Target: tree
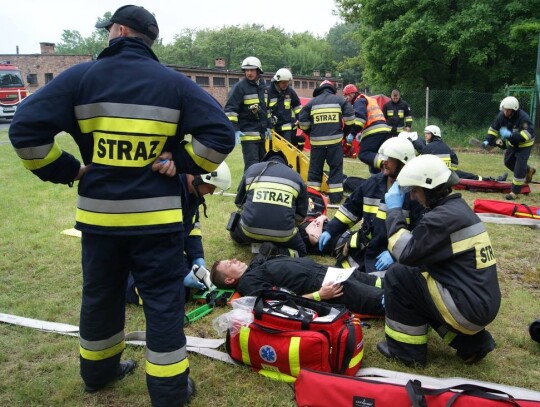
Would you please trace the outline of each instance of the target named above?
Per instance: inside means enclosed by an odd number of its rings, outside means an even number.
[[[427,86],[434,88],[450,89],[455,88],[489,91],[506,83],[533,81],[536,61],[534,57],[540,25],[540,10],[535,0],[471,0],[467,1],[451,0],[393,0],[382,2],[375,0],[365,0],[361,3],[354,0],[335,0],[340,14],[348,23],[360,23],[359,30],[362,40],[360,52],[364,67],[364,80],[373,86],[385,88],[397,86],[403,89]]]
[[[73,30],[63,30],[61,37],[61,42],[56,47],[56,52],[59,54],[92,55],[95,59],[99,54],[108,44],[108,32],[104,29],[97,29],[92,32],[90,37],[83,38],[79,31]],[[109,20],[112,16],[110,12],[106,12],[103,17],[97,19],[96,23]]]
[[[334,64],[334,70],[340,73],[341,77],[345,83],[359,83],[362,79],[362,63],[359,51],[361,44],[361,38],[359,34],[359,25],[355,23],[354,24],[347,23],[335,25],[331,28],[326,38],[331,51],[330,57]]]

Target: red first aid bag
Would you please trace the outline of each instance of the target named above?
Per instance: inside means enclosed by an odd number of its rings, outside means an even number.
[[[505,201],[494,200],[476,199],[473,203],[473,211],[476,213],[492,213],[521,218],[540,219],[540,215],[538,213],[540,207]]]
[[[486,192],[503,193],[507,193],[511,192],[512,182],[506,181],[484,180],[480,180],[460,179],[458,183],[451,188],[458,190],[468,190],[474,192]],[[531,192],[530,187],[527,183],[521,186],[520,194],[528,194]]]
[[[253,309],[254,319],[250,325],[240,327],[239,332],[233,336],[228,329],[226,344],[228,354],[237,362],[253,367],[260,373],[273,379],[292,383],[303,367],[318,371],[333,372],[348,375],[354,375],[360,367],[363,356],[363,337],[361,323],[342,305],[324,303],[280,291],[263,291],[257,298]]]
[[[405,385],[398,384],[356,377],[350,377],[307,370],[302,370],[299,375],[294,385],[296,402],[299,407],[380,407],[384,406],[401,407],[500,407],[511,405],[525,407],[540,407],[540,401],[517,399],[502,391],[473,384],[463,384],[441,389],[433,389],[423,388],[418,380],[411,380]]]

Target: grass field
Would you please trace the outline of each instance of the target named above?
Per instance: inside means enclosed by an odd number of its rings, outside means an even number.
[[[63,235],[60,231],[73,227],[77,192],[75,188],[42,182],[23,168],[7,140],[7,131],[0,131],[0,312],[38,319],[78,325],[81,287],[80,239]],[[365,340],[364,367],[376,367],[439,377],[465,377],[540,390],[540,345],[532,341],[528,334],[528,324],[540,316],[540,231],[521,226],[487,225],[497,257],[503,300],[499,315],[489,328],[497,342],[497,349],[478,365],[469,366],[462,364],[451,348],[445,346],[436,334],[430,332],[429,347],[429,363],[425,369],[413,369],[385,359],[376,352],[376,343],[384,337],[383,321],[370,321],[371,327],[364,330]],[[141,366],[130,376],[109,390],[90,395],[84,393],[79,373],[78,342],[76,338],[63,336],[0,323],[0,406],[149,406],[149,400],[146,389],[144,370],[144,348],[128,346],[124,356],[136,359]],[[190,406],[293,406],[293,392],[288,385],[270,381],[244,367],[234,366],[194,354],[190,358],[192,376],[198,384],[198,396]],[[208,219],[202,219],[207,265],[219,259],[233,257],[247,261],[252,257],[248,249],[234,246],[224,228],[230,213],[234,210],[233,197],[216,195],[208,198]],[[460,169],[484,175],[498,176],[505,171],[500,152],[487,153],[470,150],[459,150]],[[189,336],[218,337],[212,326],[212,319],[227,309],[218,310],[184,329]],[[144,319],[141,307],[128,306],[126,332],[144,329]],[[241,152],[237,147],[227,160],[233,172],[233,192],[240,179],[242,168]],[[346,160],[345,171],[348,175],[367,176],[366,166],[358,161]],[[540,205],[540,185],[531,185],[533,192],[530,196],[520,196],[520,201],[532,205]],[[502,199],[502,195],[464,192],[464,197],[471,204],[475,198]],[[76,153],[77,149],[69,136],[61,135],[56,139],[65,150]],[[531,157],[531,164],[540,169],[540,160],[538,155]],[[333,264],[330,258],[319,258],[322,262]]]

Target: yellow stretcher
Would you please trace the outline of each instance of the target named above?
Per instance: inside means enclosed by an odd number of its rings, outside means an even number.
[[[289,142],[274,131],[272,129],[272,140],[266,140],[266,151],[274,150],[277,151],[282,151],[285,155],[289,164],[302,178],[307,184],[307,180],[309,165],[309,157],[301,151],[299,150]],[[328,191],[328,179],[327,174],[323,174],[323,178],[321,187],[321,191],[324,192]]]

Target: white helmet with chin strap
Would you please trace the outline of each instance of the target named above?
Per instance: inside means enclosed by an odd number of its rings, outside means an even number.
[[[400,137],[392,137],[384,142],[380,147],[378,151],[379,156],[382,160],[386,160],[389,157],[396,159],[405,164],[411,160],[416,156],[414,148],[412,143],[408,139]]]
[[[439,127],[435,125],[427,125],[429,126],[425,127],[424,133],[430,133],[435,137],[442,138],[442,133]]]
[[[289,70],[285,68],[280,68],[275,74],[273,78],[273,80],[278,82],[283,81],[291,81],[293,78],[292,74]]]
[[[205,174],[199,175],[200,181],[198,184],[202,183],[211,184],[224,191],[228,190],[231,185],[231,175],[230,170],[228,166],[225,162],[222,162],[215,171]]]
[[[242,70],[249,69],[258,69],[261,74],[263,73],[261,61],[256,57],[250,56],[246,58],[243,61],[241,66]]]
[[[503,99],[500,104],[500,110],[506,109],[510,109],[516,111],[519,109],[519,102],[516,98],[512,96],[508,96]]]
[[[404,166],[397,177],[397,181],[400,187],[420,187],[428,189],[433,189],[441,185],[446,184],[450,186],[456,184],[459,180],[456,174],[450,170],[442,160],[437,155],[426,154],[415,158]]]

